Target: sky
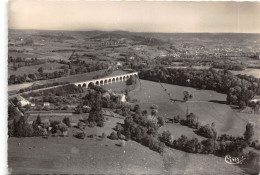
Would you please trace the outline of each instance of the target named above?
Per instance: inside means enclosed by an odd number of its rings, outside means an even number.
[[[167,33],[182,32],[180,33],[189,32],[193,33],[202,32],[206,32],[213,33],[217,32],[234,33],[260,33],[260,2],[154,2],[142,1],[137,2],[121,1],[105,1],[67,0],[10,0],[8,9],[9,11],[9,29],[27,29],[50,30],[103,30],[107,31],[116,30],[121,30],[135,32],[158,32]]]

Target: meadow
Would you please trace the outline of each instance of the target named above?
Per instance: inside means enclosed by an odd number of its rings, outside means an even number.
[[[64,66],[63,64],[57,63],[53,63],[47,62],[47,63],[36,65],[27,66],[21,67],[19,68],[15,71],[9,68],[8,70],[8,74],[9,76],[12,75],[18,75],[29,74],[33,74],[38,73],[38,69],[41,67],[43,68],[45,73],[50,73],[56,71],[60,71],[64,69],[58,69],[62,66]]]
[[[159,106],[159,115],[168,118],[172,118],[178,115],[182,118],[185,119],[187,108],[189,113],[193,113],[198,116],[199,122],[203,125],[208,124],[215,123],[215,127],[219,135],[226,133],[236,136],[242,136],[245,130],[246,122],[252,122],[256,123],[254,139],[260,139],[258,134],[260,130],[257,123],[260,121],[252,114],[246,114],[240,113],[234,110],[229,106],[223,103],[225,102],[226,96],[225,94],[221,94],[214,91],[206,90],[198,90],[193,88],[167,84],[162,84],[167,90],[167,92],[170,92],[172,99],[175,99],[175,102],[169,97],[159,83],[143,80],[141,80],[141,86],[129,93],[131,98],[132,99],[136,99],[138,104],[144,109],[149,110],[151,105],[156,104]],[[183,133],[189,137],[193,137],[197,135],[193,131],[193,130],[185,126],[181,126],[180,124],[167,124],[161,128],[161,131],[166,130],[172,130],[172,134],[177,138]],[[193,94],[193,98],[186,102],[182,102],[183,95],[183,91],[188,91]],[[197,139],[201,139],[198,135]]]
[[[260,78],[260,69],[246,68],[248,69],[246,69],[242,71],[230,71],[234,74],[237,75],[238,74],[242,74],[243,75],[244,74],[253,76],[257,78]]]
[[[86,128],[84,132],[88,135],[96,135],[92,138],[87,137],[85,140],[77,139],[72,135],[80,130],[73,128],[68,129],[70,133],[69,137],[60,138],[58,137],[50,137],[46,139],[34,137],[32,138],[9,138],[8,143],[8,157],[9,173],[29,173],[33,172],[37,174],[48,173],[70,174],[103,173],[121,174],[126,172],[152,174],[161,174],[164,172],[163,159],[159,154],[133,141],[127,141],[125,147],[118,147],[116,144],[120,141],[114,141],[107,138],[103,139],[99,137],[102,133],[106,133],[107,136],[112,132],[117,122],[123,123],[121,119],[109,117],[104,128]]]

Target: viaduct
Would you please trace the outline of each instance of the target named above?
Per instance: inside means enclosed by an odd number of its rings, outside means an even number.
[[[85,81],[73,83],[77,86],[82,87],[88,87],[90,83],[94,83],[92,84],[99,86],[107,84],[110,84],[122,81],[126,81],[128,79],[132,76],[138,76],[138,72],[134,72],[130,73],[119,75],[107,77]]]

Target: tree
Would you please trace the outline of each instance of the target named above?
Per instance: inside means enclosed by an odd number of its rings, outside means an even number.
[[[75,137],[80,139],[84,139],[86,136],[85,132],[78,132],[78,133],[74,135]]]
[[[8,120],[12,120],[16,118],[21,116],[20,112],[19,114],[17,107],[16,109],[13,105],[8,105]]]
[[[213,152],[217,149],[216,148],[217,143],[212,139],[209,139],[201,141],[202,146],[203,144],[203,148],[202,152],[208,154],[215,153]]]
[[[138,113],[136,114],[141,114],[141,109],[139,105],[137,103],[134,107],[134,112]]]
[[[174,140],[174,138],[172,134],[167,130],[168,131],[163,131],[162,135],[160,137],[160,141],[164,142],[166,145],[171,146]]]
[[[216,130],[208,124],[203,126],[202,126],[198,129],[197,129],[196,133],[199,135],[203,136],[207,138],[210,138],[215,139],[217,135]]]
[[[152,109],[151,114],[152,116],[156,116],[158,114],[158,110],[156,109]]]
[[[118,138],[117,134],[114,132],[112,132],[109,137],[109,138],[113,140],[117,140]]]
[[[184,96],[183,99],[185,102],[192,98],[193,98],[193,96],[190,92],[186,91],[183,92]]]
[[[127,140],[131,139],[131,132],[129,127],[126,131],[125,135]]]
[[[120,139],[122,138],[122,135],[120,131],[117,131],[117,138]]]
[[[186,121],[185,121],[187,126],[194,128],[196,128],[197,122],[198,122],[198,118],[195,114],[191,113],[186,116]]]
[[[124,128],[123,128],[121,124],[117,124],[115,128],[116,131],[122,132]]]
[[[158,119],[158,125],[160,126],[164,126],[165,122],[163,117],[159,116]]]
[[[181,120],[179,115],[175,116],[174,117],[174,122],[176,123],[180,123]]]
[[[247,123],[245,132],[244,133],[244,138],[247,143],[250,144],[253,138],[254,132],[254,128],[252,124],[251,123]]]
[[[177,139],[174,146],[178,148],[183,150],[184,149],[186,144],[187,144],[188,140],[188,139],[185,135],[181,135],[181,137]]]
[[[42,74],[44,70],[43,67],[40,67],[38,70],[39,73]]]
[[[71,127],[70,118],[69,117],[65,117],[63,120],[63,123],[67,125],[69,127]]]
[[[17,137],[32,137],[33,135],[33,129],[32,125],[28,124],[27,120],[27,116],[21,116],[20,120],[17,123],[15,119],[13,122],[14,122],[14,136]]]
[[[41,124],[42,121],[41,120],[40,115],[38,115],[36,120],[36,124],[37,126]]]
[[[190,140],[186,143],[185,148],[185,150],[188,152],[195,153],[199,151],[197,150],[199,146],[198,147],[199,143],[199,142],[197,138],[194,138]]]

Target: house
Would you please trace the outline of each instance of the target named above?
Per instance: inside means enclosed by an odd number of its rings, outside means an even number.
[[[121,62],[117,62],[116,66],[122,66],[122,63]]]
[[[15,97],[17,101],[17,105],[21,105],[22,107],[30,104],[30,102],[21,96],[19,95],[18,95]]]
[[[126,96],[123,94],[115,94],[116,98],[117,96],[121,102],[126,102]]]
[[[121,102],[126,102],[126,98],[124,94],[118,94],[119,97]]]
[[[260,99],[252,99],[248,101],[250,102],[254,102],[255,103],[260,102]]]
[[[44,101],[43,106],[50,106],[50,103],[49,102],[45,102]]]

